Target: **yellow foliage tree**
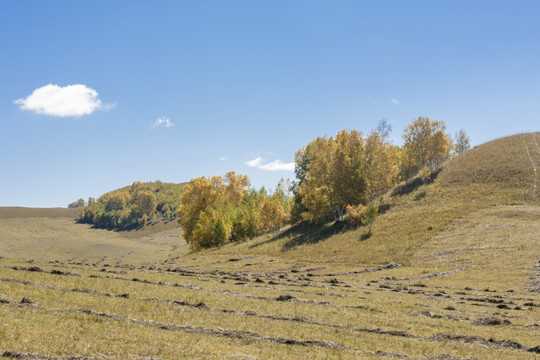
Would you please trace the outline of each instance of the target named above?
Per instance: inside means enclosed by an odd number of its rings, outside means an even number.
[[[419,174],[420,179],[423,181],[424,185],[426,184],[431,175],[431,172],[429,168],[425,165],[420,171]]]
[[[238,175],[232,171],[223,176],[193,178],[184,188],[181,197],[181,204],[178,209],[178,222],[183,230],[183,237],[194,249],[222,244],[231,240],[233,233],[233,224],[237,221],[234,213],[238,211],[244,197],[250,186],[249,178],[245,175]],[[243,231],[236,225],[234,236],[243,238]]]
[[[403,151],[403,171],[408,176],[412,175],[425,165],[431,169],[447,157],[449,152],[450,141],[445,133],[446,126],[444,122],[440,121],[433,121],[426,117],[419,117],[409,125],[405,129],[403,136],[404,142]]]
[[[397,183],[399,171],[399,158],[400,154],[398,148],[384,141],[384,140],[377,131],[373,131],[365,140],[365,174],[367,185],[367,191],[369,199],[371,200]]]
[[[224,181],[225,183],[225,193],[226,197],[236,205],[239,205],[244,195],[251,185],[249,179],[247,175],[238,175],[233,171],[226,173]]]
[[[335,221],[343,221],[347,205],[355,205],[364,201],[366,188],[364,154],[364,142],[359,132],[353,130],[349,132],[342,130],[333,138],[318,138],[309,143],[305,148],[300,150],[296,157],[297,161],[297,168],[303,167],[302,171],[305,178],[298,186],[296,190],[308,211],[302,215],[311,221],[322,222],[328,219],[333,213]]]
[[[145,190],[139,190],[135,195],[135,210],[138,214],[142,216],[147,215],[147,218],[156,210],[157,202],[155,195],[151,191]]]
[[[105,205],[106,212],[107,211],[121,210],[125,208],[127,204],[131,201],[131,197],[129,193],[125,191],[115,191],[110,193],[109,193],[105,199],[102,200]]]
[[[198,222],[200,214],[208,207],[215,205],[220,197],[222,197],[223,189],[223,185],[221,177],[215,177],[211,178],[205,177],[199,177],[191,180],[184,188],[181,197],[181,204],[178,209],[178,222],[181,226],[183,230],[183,237],[189,244],[192,240],[195,227]]]
[[[223,218],[223,214],[219,214],[214,208],[209,206],[201,212],[196,224],[195,225],[193,231],[193,239],[197,240],[190,243],[190,244],[193,249],[197,249],[205,247],[219,246],[228,242],[231,234],[231,224]]]
[[[263,205],[260,214],[261,227],[263,231],[274,231],[278,230],[281,225],[286,221],[287,215],[280,200],[276,197],[273,197],[266,200]]]

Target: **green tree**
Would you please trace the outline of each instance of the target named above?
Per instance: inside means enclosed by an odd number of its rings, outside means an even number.
[[[369,225],[369,230],[368,234],[371,234],[372,230],[372,226],[375,221],[375,220],[378,215],[379,208],[377,204],[374,202],[370,202],[366,207],[364,213],[364,218],[363,223],[367,225]]]

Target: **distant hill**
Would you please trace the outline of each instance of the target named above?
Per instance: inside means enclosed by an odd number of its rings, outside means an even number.
[[[184,184],[164,183],[160,181],[142,183],[137,181],[130,185],[104,194],[100,198],[89,203],[80,211],[79,222],[92,224],[96,227],[110,229],[132,229],[161,221],[168,221],[176,218],[176,211],[180,204],[180,197]]]
[[[78,217],[80,209],[70,208],[69,209],[63,208],[39,208],[17,207],[0,207],[0,219],[25,218],[32,218],[55,217],[59,217],[70,218],[74,219]]]

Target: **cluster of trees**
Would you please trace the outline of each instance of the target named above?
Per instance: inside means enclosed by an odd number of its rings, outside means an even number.
[[[92,224],[97,227],[111,229],[118,229],[141,226],[147,223],[164,219],[169,220],[176,218],[176,210],[180,204],[180,198],[182,191],[183,184],[163,183],[159,181],[142,183],[136,180],[132,185],[107,193],[96,200],[91,198],[81,211],[79,217],[80,222]]]
[[[184,232],[184,237],[193,249],[216,246],[235,241],[242,241],[264,232],[275,230],[289,220],[295,221],[303,219],[313,222],[346,221],[355,225],[363,223],[371,226],[378,212],[377,198],[399,181],[418,174],[427,181],[432,169],[454,153],[459,154],[469,147],[468,138],[462,130],[458,135],[455,142],[445,133],[446,125],[442,122],[420,117],[405,128],[403,135],[404,144],[401,148],[391,144],[388,139],[391,128],[384,119],[375,130],[365,137],[356,130],[342,130],[334,137],[319,137],[297,151],[295,155],[295,174],[297,179],[292,186],[282,179],[271,196],[263,189],[259,190],[251,189],[248,177],[230,172],[224,176],[204,177],[193,179],[185,186],[178,210],[178,221]]]
[[[407,179],[419,173],[425,181],[429,177],[433,168],[454,154],[458,155],[470,147],[468,138],[462,129],[453,141],[445,132],[446,127],[443,121],[433,121],[426,117],[419,117],[406,127],[402,136],[405,144],[400,148],[389,143],[388,136],[391,129],[385,121],[380,122],[378,128],[365,137],[355,130],[350,131],[342,130],[335,137],[319,137],[298,151],[295,158],[295,173],[298,181],[294,184],[295,197],[292,212],[292,219],[305,219],[316,222],[323,222],[331,220],[344,221],[347,213],[351,223],[373,222],[373,209],[377,207],[374,202],[379,196],[399,181]]]
[[[284,180],[280,181],[275,191],[270,196],[264,188],[258,190],[251,188],[250,179],[245,175],[238,175],[234,172],[229,172],[223,176],[201,177],[193,179],[184,187],[181,197],[181,203],[178,209],[178,222],[182,226],[184,238],[190,245],[194,249],[221,245],[230,242],[245,240],[264,232],[275,231],[289,219],[290,208],[291,204],[290,184]]]
[[[295,172],[298,180],[295,184],[294,191],[296,199],[293,211],[294,218],[302,218],[317,222],[323,222],[332,219],[343,222],[347,207],[366,203],[393,185],[397,179],[399,171],[399,149],[385,141],[378,131],[373,131],[366,139],[356,130],[348,131],[342,130],[334,137],[320,137],[312,141],[296,153],[295,160]]]
[[[81,198],[76,201],[69,204],[68,203],[68,208],[85,208],[83,207],[87,205],[86,204],[85,200]]]

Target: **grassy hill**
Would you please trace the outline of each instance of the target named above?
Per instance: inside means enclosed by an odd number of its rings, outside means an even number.
[[[98,228],[130,230],[135,229],[160,222],[172,220],[176,219],[176,210],[180,204],[180,197],[184,184],[166,183],[159,181],[142,183],[137,181],[131,185],[109,192],[103,195],[98,199],[86,205],[80,213],[79,220],[81,222],[91,224]]]
[[[381,207],[388,210],[380,215],[373,227],[373,235],[366,239],[367,227],[353,228],[330,224],[323,226],[300,224],[286,229],[278,236],[266,235],[252,242],[228,245],[218,250],[209,250],[213,254],[270,254],[300,261],[371,265],[386,262],[397,262],[408,264],[419,246],[446,229],[451,223],[487,208],[500,205],[538,205],[538,195],[535,191],[536,179],[533,166],[540,164],[540,133],[510,136],[487,143],[470,150],[444,164],[441,170],[433,175],[433,182],[425,186],[418,178],[397,186],[384,196]]]
[[[447,162],[427,186],[417,179],[398,185],[384,196],[381,213],[368,237],[366,227],[351,228],[341,225],[315,226],[303,223],[288,227],[276,235],[265,235],[248,242],[192,253],[178,237],[180,229],[157,230],[129,238],[118,232],[93,229],[66,218],[0,219],[0,284],[0,351],[5,357],[37,358],[78,356],[92,358],[316,359],[537,359],[540,351],[540,271],[539,262],[540,210],[537,185],[540,160],[540,133],[511,136],[483,144]],[[78,243],[76,251],[86,251],[84,258],[69,258],[67,248],[59,247],[44,255],[42,243],[56,244]],[[42,233],[55,221],[59,221],[44,242]],[[24,251],[12,247],[18,242],[27,242]]]

